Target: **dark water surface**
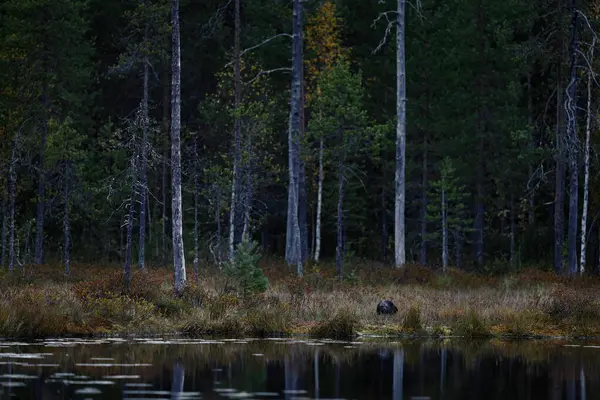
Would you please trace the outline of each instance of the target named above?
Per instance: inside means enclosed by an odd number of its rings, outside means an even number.
[[[388,341],[365,341],[347,342],[320,340],[270,339],[204,340],[156,338],[127,340],[116,338],[98,340],[60,339],[23,343],[0,340],[0,399],[251,399],[446,399],[450,400],[467,399],[600,399],[600,347],[590,343],[570,344],[559,342],[485,342],[452,340],[396,342]]]

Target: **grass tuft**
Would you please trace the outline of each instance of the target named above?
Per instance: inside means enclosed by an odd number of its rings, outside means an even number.
[[[355,333],[359,327],[359,320],[356,314],[349,310],[344,308],[335,313],[331,318],[311,328],[310,332],[312,336],[321,338],[344,339],[351,338]]]
[[[418,306],[411,306],[403,318],[402,327],[405,332],[418,333],[422,331],[423,329],[421,318],[420,310]]]

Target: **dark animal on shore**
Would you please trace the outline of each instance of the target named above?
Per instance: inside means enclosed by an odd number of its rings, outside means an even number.
[[[377,306],[377,313],[378,315],[383,314],[393,314],[397,313],[398,309],[397,308],[391,300],[381,300]]]

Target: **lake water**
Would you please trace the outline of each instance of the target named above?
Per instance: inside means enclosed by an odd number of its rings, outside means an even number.
[[[350,342],[305,339],[235,339],[211,340],[160,338],[133,339],[108,338],[100,340],[53,339],[28,343],[0,340],[0,399],[264,399],[445,399],[449,400],[468,399],[600,399],[600,347],[593,343],[472,341],[460,340],[404,341],[362,340]]]

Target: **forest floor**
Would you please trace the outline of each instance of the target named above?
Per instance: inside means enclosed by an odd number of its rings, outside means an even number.
[[[9,273],[0,269],[0,337],[40,338],[63,335],[132,334],[136,335],[173,334],[238,336],[242,335],[263,336],[286,334],[308,334],[322,337],[341,338],[358,335],[502,337],[570,338],[571,337],[600,337],[600,279],[592,277],[570,279],[533,269],[498,277],[486,277],[451,269],[445,275],[427,268],[411,266],[398,270],[370,264],[357,265],[354,273],[341,282],[335,279],[333,266],[309,267],[302,281],[278,261],[268,260],[261,265],[270,282],[267,293],[246,297],[236,295],[231,282],[216,269],[203,267],[196,285],[193,273],[188,270],[188,285],[181,297],[173,297],[173,272],[165,268],[149,268],[145,271],[134,270],[132,284],[128,292],[123,290],[122,272],[119,268],[84,265],[73,265],[71,276],[66,277],[59,266],[34,266]],[[376,305],[382,299],[390,299],[398,306],[398,313],[390,316],[377,316]]]

